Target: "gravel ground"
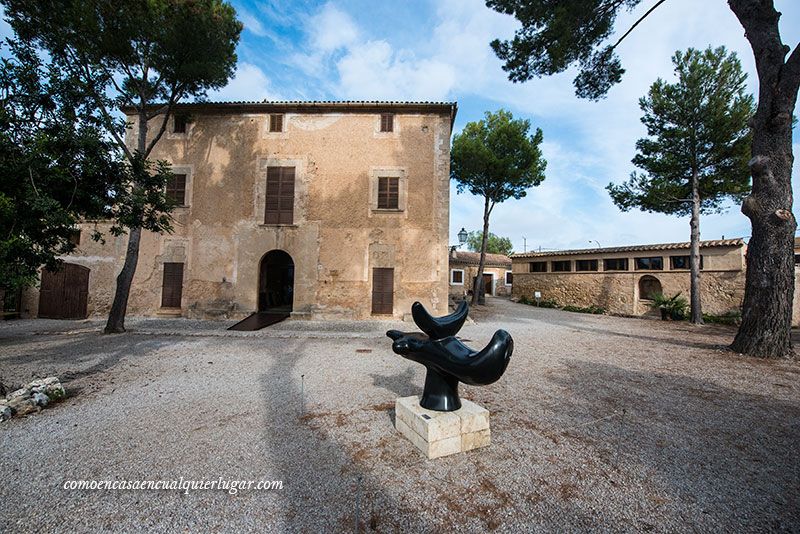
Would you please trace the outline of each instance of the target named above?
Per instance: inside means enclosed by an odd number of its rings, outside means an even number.
[[[0,375],[7,384],[27,381],[32,374],[63,376],[71,398],[36,415],[0,423],[0,531],[316,531],[353,531],[358,503],[362,530],[460,531],[799,531],[800,523],[800,363],[748,359],[723,350],[733,336],[732,329],[578,314],[528,307],[493,298],[490,310],[460,332],[475,348],[487,343],[496,328],[506,328],[515,338],[515,352],[506,375],[496,384],[480,388],[462,386],[462,394],[491,410],[492,446],[429,462],[393,429],[393,400],[422,391],[423,369],[393,354],[383,332],[389,323],[284,323],[255,336],[223,331],[224,324],[181,320],[134,320],[127,335],[100,336],[100,322],[17,321],[0,324]],[[283,480],[282,491],[243,490],[234,496],[222,491],[99,491],[62,489],[63,481],[77,479],[180,479]]]

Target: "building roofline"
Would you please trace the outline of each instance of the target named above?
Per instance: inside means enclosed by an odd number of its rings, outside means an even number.
[[[667,243],[644,245],[637,245],[613,247],[601,248],[579,249],[552,251],[517,253],[511,255],[511,259],[577,255],[592,254],[605,254],[625,252],[641,252],[651,250],[655,251],[688,249],[690,246],[690,242],[679,242],[677,243]],[[700,248],[725,247],[734,247],[746,245],[743,238],[736,238],[732,239],[710,240],[700,242]]]
[[[458,108],[457,102],[433,101],[356,101],[352,100],[334,101],[264,101],[230,101],[179,103],[173,106],[173,111],[185,111],[231,113],[267,113],[271,112],[322,113],[338,112],[347,113],[374,113],[378,112],[415,113],[434,113],[449,116],[452,130]],[[136,109],[131,106],[122,106],[121,111],[127,114],[133,113]],[[148,107],[149,111],[164,107],[160,102]]]

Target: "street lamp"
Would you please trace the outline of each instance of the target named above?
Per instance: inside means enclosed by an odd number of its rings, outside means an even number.
[[[592,242],[596,243],[598,248],[601,248],[601,246],[599,242],[595,240],[589,240],[590,245]]]
[[[458,232],[457,237],[458,235],[459,244],[462,245],[467,241],[468,236],[468,232],[462,227],[462,229]]]

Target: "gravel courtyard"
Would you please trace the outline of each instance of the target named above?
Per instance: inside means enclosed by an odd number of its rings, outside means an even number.
[[[800,531],[800,363],[751,360],[723,350],[734,333],[728,328],[578,314],[535,308],[495,299],[460,334],[472,347],[483,347],[497,328],[506,328],[515,339],[515,351],[506,375],[498,383],[482,388],[462,386],[461,394],[491,410],[492,446],[439,460],[427,460],[393,429],[394,399],[422,392],[423,368],[394,355],[383,332],[394,323],[283,323],[256,333],[225,332],[227,324],[180,320],[130,320],[127,334],[102,337],[100,321],[10,321],[0,324],[0,380],[14,387],[36,376],[60,375],[71,397],[35,415],[0,423],[0,532],[66,531],[353,531],[357,505],[362,531],[657,531]],[[221,490],[99,491],[62,489],[64,481],[80,479],[175,480],[182,479],[282,480],[283,490],[243,490],[234,495]]]

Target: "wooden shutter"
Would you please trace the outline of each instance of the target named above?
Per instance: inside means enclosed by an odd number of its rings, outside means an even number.
[[[181,306],[184,263],[163,263],[164,267],[162,289],[162,299],[161,306],[165,308],[181,308]]]
[[[393,314],[393,280],[394,268],[373,268],[372,314]]]
[[[283,132],[283,114],[270,114],[270,132]]]
[[[295,177],[295,167],[269,167],[267,171],[267,181],[265,205],[265,224],[293,224],[294,187]]]
[[[393,132],[393,124],[394,114],[390,113],[381,113],[381,123],[380,132]]]
[[[173,122],[173,133],[186,133],[187,117],[184,115],[175,115]]]
[[[378,209],[398,209],[399,205],[399,178],[395,177],[379,177],[378,192]]]
[[[177,206],[181,206],[185,205],[186,179],[186,174],[173,174],[173,176],[167,180],[166,193],[167,198]]]

